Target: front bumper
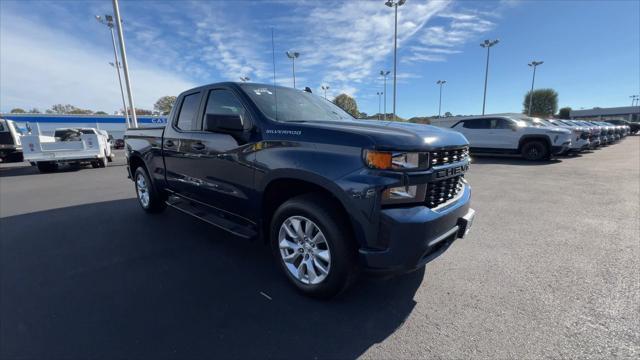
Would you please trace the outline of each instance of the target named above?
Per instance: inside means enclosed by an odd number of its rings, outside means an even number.
[[[553,146],[551,147],[551,151],[553,155],[558,155],[563,154],[569,150],[571,146],[571,141],[566,141],[561,145]]]
[[[469,207],[470,193],[470,188],[466,183],[461,198],[450,204],[446,204],[439,208],[433,209],[423,206],[387,209],[382,209],[379,236],[384,237],[388,247],[383,250],[363,248],[359,250],[360,259],[365,269],[370,272],[386,274],[395,274],[408,272],[420,268],[440,255],[457,239],[465,236],[471,227],[476,212]]]

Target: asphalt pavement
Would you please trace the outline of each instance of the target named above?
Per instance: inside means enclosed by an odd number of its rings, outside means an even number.
[[[120,156],[105,169],[88,168],[43,175],[26,164],[0,164],[0,359],[95,359],[358,358],[384,359],[445,358],[638,358],[640,351],[640,135],[600,150],[544,163],[528,163],[515,158],[474,157],[468,179],[473,188],[472,206],[478,213],[469,237],[456,242],[444,255],[426,266],[426,270],[391,279],[363,278],[350,291],[328,302],[303,298],[289,286],[264,245],[236,238],[171,209],[159,215],[148,215],[139,208]]]

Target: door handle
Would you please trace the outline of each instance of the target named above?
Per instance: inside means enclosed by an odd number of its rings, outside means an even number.
[[[171,140],[165,140],[165,147],[174,147],[175,145],[173,141]]]
[[[199,151],[200,151],[205,149],[206,147],[203,143],[199,142],[195,143],[190,147],[194,150]]]

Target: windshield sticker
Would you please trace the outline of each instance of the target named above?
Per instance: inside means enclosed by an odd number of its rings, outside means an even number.
[[[255,94],[259,96],[263,94],[264,93],[268,93],[266,94],[272,95],[273,93],[266,88],[258,88],[260,89],[255,89],[253,90]]]

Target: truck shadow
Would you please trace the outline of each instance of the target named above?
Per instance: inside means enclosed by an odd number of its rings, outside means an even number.
[[[133,198],[44,211],[0,219],[2,280],[0,284],[0,344],[0,358],[268,358],[354,358],[392,334],[403,324],[415,306],[414,296],[423,281],[424,270],[390,280],[363,278],[347,293],[329,301],[319,301],[302,297],[289,285],[276,267],[266,246],[232,237],[208,225],[171,210],[159,215],[144,215]]]
[[[38,168],[35,166],[31,166],[27,163],[14,163],[0,167],[0,178],[7,177],[21,176],[32,175],[42,175],[46,176],[52,174],[59,173],[72,172],[83,171],[81,170],[91,169],[91,166],[85,166],[79,167],[81,168],[65,165],[61,166],[59,169],[51,173],[47,173],[43,174],[39,172]],[[108,167],[125,166],[126,164],[122,162],[114,162],[108,164]]]

